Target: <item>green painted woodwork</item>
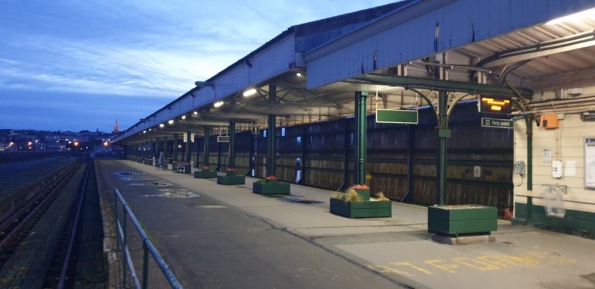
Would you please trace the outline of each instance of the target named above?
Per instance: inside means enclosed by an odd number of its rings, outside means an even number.
[[[525,225],[531,211],[532,225],[539,227],[567,232],[568,231],[576,233],[580,232],[585,233],[590,233],[592,239],[595,233],[595,213],[567,209],[564,218],[548,217],[545,212],[545,207],[538,205],[532,205],[530,208],[527,204],[521,203],[515,203],[515,216],[511,222],[515,225]]]
[[[370,199],[370,189],[368,188],[354,188],[354,189],[358,194],[360,197],[362,201],[369,201]]]
[[[210,178],[214,178],[218,177],[217,173],[216,171],[202,170],[200,171],[195,171],[194,174],[194,178],[202,178],[206,179]]]
[[[282,182],[275,181],[263,182],[258,181],[253,183],[253,192],[258,194],[267,195],[290,195],[290,184]]]
[[[474,234],[489,233],[497,230],[497,208],[477,205],[465,205],[447,206],[434,206],[428,207],[428,231],[432,233],[437,233],[456,236],[462,234]]]
[[[245,184],[245,176],[241,175],[237,175],[233,174],[235,175],[217,176],[217,184],[226,185],[241,185]]]
[[[388,201],[368,201],[348,202],[335,198],[330,198],[330,213],[350,218],[367,218],[388,217],[392,217],[392,202]]]

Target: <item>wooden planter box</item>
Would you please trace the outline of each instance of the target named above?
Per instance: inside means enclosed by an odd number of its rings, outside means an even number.
[[[370,199],[370,189],[368,188],[354,188],[355,190],[363,201],[369,201]]]
[[[253,192],[258,194],[265,195],[290,195],[290,184],[276,181],[270,181],[265,183],[257,182],[253,182]]]
[[[452,236],[456,236],[464,234],[490,234],[491,231],[497,231],[497,208],[478,205],[445,205],[441,206],[434,206],[428,207],[428,231],[432,233],[438,233]]]
[[[226,185],[240,185],[245,184],[245,176],[240,176],[233,174],[234,175],[227,174],[229,175],[221,176],[217,176],[217,184]]]
[[[200,170],[202,171],[195,171],[194,174],[194,178],[204,178],[202,179],[217,178],[218,176],[218,175],[216,171],[204,170]]]
[[[349,218],[367,218],[388,217],[392,217],[392,201],[366,201],[346,202],[343,200],[335,198],[330,198],[330,211],[331,213]]]

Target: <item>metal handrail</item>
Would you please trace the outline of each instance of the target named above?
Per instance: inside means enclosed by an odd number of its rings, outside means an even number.
[[[149,260],[149,252],[158,265],[172,288],[183,288],[182,286],[175,276],[167,263],[163,259],[156,249],[143,229],[125,200],[124,199],[117,188],[114,189],[115,199],[115,220],[117,227],[118,238],[117,245],[118,250],[121,244],[123,248],[124,258],[125,259],[132,277],[135,288],[139,289],[140,288],[144,289],[148,288]],[[132,261],[128,247],[126,235],[127,235],[126,226],[126,216],[127,214],[136,228],[143,241],[143,263],[142,286],[139,282]],[[118,212],[118,199],[121,201],[124,217],[124,221],[122,225],[120,223],[117,212]],[[126,266],[125,267],[122,282],[124,286],[126,282]]]

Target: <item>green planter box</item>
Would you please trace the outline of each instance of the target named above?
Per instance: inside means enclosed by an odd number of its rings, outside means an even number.
[[[428,207],[428,231],[432,233],[438,233],[453,236],[457,236],[463,234],[488,234],[492,231],[497,231],[497,208],[477,205],[445,205],[441,206],[434,206]]]
[[[369,201],[370,199],[370,189],[368,188],[354,188],[355,190],[363,201]]]
[[[224,176],[217,176],[217,184],[226,185],[238,185],[245,184],[245,176],[231,175],[228,175]]]
[[[349,218],[367,218],[388,217],[392,217],[392,201],[368,201],[346,202],[343,200],[335,198],[330,198],[330,211],[331,213]]]
[[[290,195],[290,184],[276,181],[270,181],[266,183],[254,182],[253,185],[253,192],[258,194],[265,195]]]
[[[194,174],[194,178],[202,178],[206,179],[213,178],[217,178],[218,176],[216,171],[200,170],[202,171],[195,171]]]

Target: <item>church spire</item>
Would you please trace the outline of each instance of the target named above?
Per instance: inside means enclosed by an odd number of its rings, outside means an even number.
[[[116,133],[118,133],[118,124],[117,119],[116,119],[113,132]]]

